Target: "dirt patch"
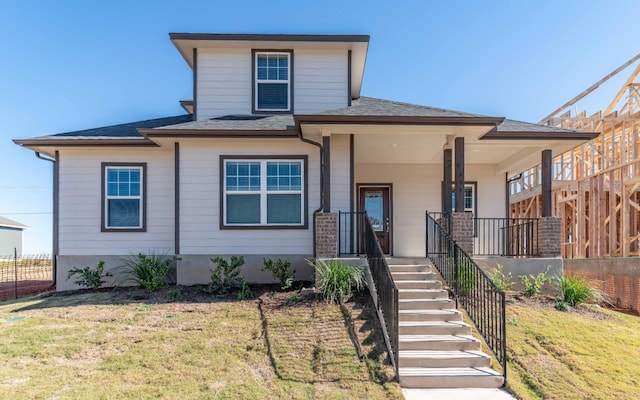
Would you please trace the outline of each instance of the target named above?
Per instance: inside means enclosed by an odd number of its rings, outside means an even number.
[[[541,295],[537,295],[529,297],[520,292],[507,292],[507,303],[547,310],[555,310],[559,312],[556,308],[557,300],[552,297]],[[584,316],[602,320],[607,320],[615,318],[611,314],[606,312],[604,308],[598,305],[588,304],[582,304],[572,307],[570,312]]]

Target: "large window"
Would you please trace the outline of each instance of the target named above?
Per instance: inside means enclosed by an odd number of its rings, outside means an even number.
[[[103,230],[126,230],[143,231],[145,227],[145,212],[144,207],[145,185],[145,176],[146,164],[142,163],[129,164],[113,163],[102,163],[102,226]]]
[[[223,227],[236,227],[305,226],[305,171],[306,157],[301,157],[281,159],[277,158],[221,158],[222,177],[222,193]]]
[[[291,53],[285,52],[255,52],[255,58],[254,73],[255,79],[254,86],[254,106],[256,111],[291,111],[291,91],[290,87],[291,57]]]

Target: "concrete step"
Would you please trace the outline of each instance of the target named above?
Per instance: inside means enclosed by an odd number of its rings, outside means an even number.
[[[430,260],[426,258],[396,257],[385,257],[388,266],[397,265],[433,265]]]
[[[459,311],[455,310],[420,309],[413,310],[399,310],[399,321],[446,321],[455,322],[462,321],[462,315]]]
[[[414,265],[389,265],[389,268],[392,273],[397,272],[433,272],[433,271],[430,266],[429,266],[425,264],[418,264]]]
[[[398,299],[398,306],[399,310],[406,310],[429,309],[437,309],[441,310],[446,309],[453,309],[454,305],[454,301],[444,298],[439,299]]]
[[[442,289],[442,283],[438,280],[397,280],[397,278],[393,278],[398,289]]]
[[[434,350],[438,351],[451,350],[481,351],[481,342],[469,335],[399,335],[399,342],[398,346],[400,351],[407,350]]]
[[[489,367],[491,363],[491,358],[486,354],[480,351],[461,351],[459,350],[445,351],[411,350],[399,351],[399,364],[400,368],[445,368],[468,367],[478,368],[481,367]]]
[[[471,327],[467,324],[463,322],[430,321],[399,321],[399,335],[451,335],[460,336],[471,335]]]
[[[421,280],[426,281],[433,280],[437,280],[436,274],[432,272],[395,272],[391,269],[392,278],[393,276],[394,281],[411,280]]]
[[[448,292],[444,290],[440,289],[399,289],[398,296],[399,294],[399,299],[422,299],[420,298],[429,299],[448,299]]]
[[[498,388],[502,386],[503,382],[503,376],[489,368],[483,367],[479,368],[399,368],[400,386],[408,388]]]

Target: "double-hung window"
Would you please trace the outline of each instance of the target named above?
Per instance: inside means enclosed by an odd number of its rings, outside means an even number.
[[[261,159],[251,158],[221,158],[222,178],[223,183],[222,188],[223,227],[263,227],[272,226],[305,227],[305,172],[306,156],[282,159],[274,158]]]
[[[477,184],[475,182],[471,183],[464,183],[464,199],[463,203],[465,212],[472,212],[477,215],[476,198],[476,188]],[[455,187],[456,186],[452,185],[451,200],[452,210],[455,210]]]
[[[255,59],[254,106],[256,111],[291,111],[291,53],[287,52],[255,52]]]
[[[103,172],[103,197],[102,202],[103,218],[102,230],[130,230],[143,231],[145,227],[145,212],[144,208],[145,176],[146,164],[142,163],[131,164],[111,163],[102,163]]]

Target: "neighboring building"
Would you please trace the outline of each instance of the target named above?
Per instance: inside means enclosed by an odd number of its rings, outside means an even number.
[[[23,231],[29,227],[18,222],[5,217],[0,216],[0,257],[5,256],[13,256],[17,253],[18,257],[22,257],[23,245]]]
[[[295,266],[300,278],[310,278],[312,271],[304,260],[313,257],[329,231],[333,236],[320,255],[337,255],[334,213],[366,209],[373,220],[384,252],[394,256],[425,257],[425,211],[451,210],[452,191],[461,194],[456,209],[487,217],[507,217],[507,177],[539,162],[543,149],[557,155],[592,138],[594,134],[474,114],[360,96],[369,38],[364,35],[279,35],[171,33],[170,39],[193,71],[193,99],[180,102],[189,114],[14,141],[19,144],[54,159],[54,252],[57,262],[57,290],[74,288],[65,278],[70,268],[105,261],[110,269],[118,265],[122,257],[139,252],[160,252],[181,255],[176,277],[179,284],[208,283],[211,256],[243,255],[247,262],[242,273],[252,282],[271,282],[271,275],[261,271],[263,257],[289,259]],[[389,71],[389,79],[403,71],[400,63],[397,71]]]

